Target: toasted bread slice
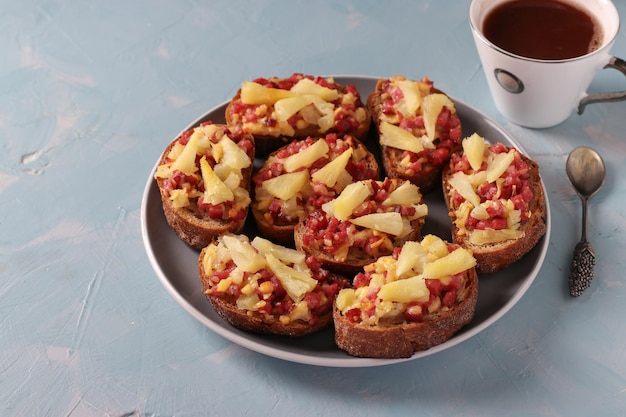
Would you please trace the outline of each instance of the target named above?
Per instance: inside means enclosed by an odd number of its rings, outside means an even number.
[[[535,246],[546,232],[546,212],[544,192],[537,163],[513,148],[507,147],[499,143],[491,145],[487,144],[482,137],[475,134],[464,140],[464,151],[455,154],[444,170],[442,179],[445,200],[452,223],[452,237],[454,242],[472,251],[478,262],[476,269],[481,274],[502,270],[521,258]],[[473,158],[476,169],[469,163]]]
[[[155,176],[160,192],[165,217],[169,225],[182,241],[191,247],[199,250],[206,246],[215,236],[228,232],[238,233],[243,228],[251,201],[249,193],[254,156],[254,138],[240,129],[208,122],[200,125],[182,134],[168,145],[161,157]]]
[[[459,150],[461,138],[461,123],[452,100],[441,91],[433,87],[433,83],[427,78],[417,81],[408,80],[403,76],[396,76],[378,80],[375,90],[368,97],[367,104],[378,132],[381,147],[383,167],[387,176],[408,180],[419,186],[424,194],[441,185],[441,174],[443,167],[448,161],[451,153]]]
[[[478,277],[474,267],[475,261],[470,252],[442,240],[432,235],[428,235],[420,242],[409,242],[389,256],[381,257],[376,262],[366,266],[363,273],[354,278],[354,288],[340,291],[334,306],[335,341],[339,348],[354,356],[377,358],[409,358],[417,351],[422,351],[445,342],[473,319],[478,295]]]
[[[245,81],[227,106],[225,116],[227,123],[242,125],[243,129],[255,136],[258,155],[265,155],[285,145],[295,139],[300,140],[312,136],[318,136],[330,133],[348,134],[365,141],[371,122],[371,118],[367,107],[361,100],[360,94],[354,85],[344,85],[337,83],[332,79],[296,73],[287,78],[272,77]]]
[[[262,166],[253,176],[254,190],[254,197],[251,209],[261,235],[282,244],[294,244],[294,226],[310,212],[321,207],[322,204],[332,199],[351,182],[365,179],[378,178],[379,170],[375,156],[355,137],[348,135],[340,137],[334,133],[319,137],[309,137],[304,140],[294,142],[271,153]]]
[[[326,272],[315,259],[306,259],[305,255],[294,250],[277,245],[258,237],[251,242],[245,235],[226,234],[218,237],[200,252],[198,264],[200,278],[205,295],[218,314],[233,326],[246,331],[296,337],[314,333],[330,325],[332,321],[332,306],[337,293],[351,284],[346,278]]]
[[[361,271],[364,266],[375,261],[378,257],[390,254],[397,247],[401,246],[407,241],[421,239],[421,229],[428,211],[418,187],[407,181],[388,178],[382,181],[370,180],[361,181],[348,185],[337,198],[328,202],[299,222],[294,231],[296,248],[321,260],[326,268],[347,275],[353,275]]]

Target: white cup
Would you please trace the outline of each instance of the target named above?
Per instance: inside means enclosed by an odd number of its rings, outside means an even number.
[[[496,107],[506,118],[519,125],[534,128],[544,128],[554,126],[566,120],[575,109],[580,115],[587,104],[604,101],[617,101],[626,99],[626,91],[607,93],[587,94],[587,89],[595,74],[602,68],[614,68],[626,75],[626,61],[610,55],[610,49],[614,43],[619,30],[619,15],[611,0],[564,0],[595,16],[603,31],[603,39],[599,48],[585,55],[575,58],[559,60],[546,60],[527,58],[506,51],[490,42],[482,33],[485,17],[497,6],[511,0],[472,0],[469,11],[470,24],[477,49]]]

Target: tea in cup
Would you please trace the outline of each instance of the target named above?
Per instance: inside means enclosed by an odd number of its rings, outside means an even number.
[[[626,75],[626,62],[610,54],[610,49],[614,43],[619,29],[619,14],[610,0],[472,0],[469,12],[470,23],[477,49],[496,107],[506,118],[519,125],[535,128],[551,127],[565,121],[575,109],[582,114],[586,105],[594,102],[626,100],[626,91],[597,94],[587,94],[587,89],[596,73],[603,68],[614,68]]]

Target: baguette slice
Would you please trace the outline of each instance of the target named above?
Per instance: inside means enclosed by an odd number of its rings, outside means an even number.
[[[316,210],[300,221],[294,231],[296,248],[319,259],[326,268],[344,275],[353,275],[361,271],[364,266],[375,261],[378,257],[391,254],[394,248],[402,246],[406,241],[421,239],[421,232],[428,210],[418,187],[407,181],[387,178],[383,181],[369,180],[360,181],[350,185],[335,199],[323,205],[321,209]]]
[[[164,214],[169,225],[182,241],[191,247],[199,250],[206,246],[215,236],[228,232],[238,233],[243,228],[251,201],[249,193],[254,156],[254,138],[240,129],[207,122],[183,133],[168,145],[161,157],[155,176],[160,192]],[[204,176],[207,172],[211,175],[206,180]],[[206,190],[207,180],[211,190]]]
[[[469,252],[455,245],[451,245],[432,235],[428,235],[420,242],[410,242],[395,251],[392,256],[381,257],[374,263],[366,266],[363,273],[356,276],[353,289],[342,290],[336,299],[333,313],[336,345],[352,356],[378,358],[409,358],[417,351],[423,351],[446,341],[473,320],[478,294],[478,277],[474,267],[475,260]],[[433,248],[428,249],[424,242],[428,242]],[[437,263],[437,268],[431,268]]]
[[[481,136],[475,134],[464,140],[465,150],[454,155],[444,170],[442,179],[445,200],[452,223],[452,241],[473,252],[478,262],[476,269],[480,275],[502,270],[520,259],[536,245],[546,232],[546,211],[544,193],[537,163],[513,148],[509,148],[501,144],[488,145]],[[473,211],[478,197],[470,197],[474,204],[466,198],[472,191],[465,191],[465,197],[458,192],[458,188],[468,187],[461,184],[465,181],[456,182],[453,178],[456,172],[461,172],[469,178],[477,178],[471,188],[480,198],[481,206],[487,206],[496,202],[496,207],[504,207],[494,216],[487,216],[479,210]],[[494,181],[483,180],[488,164],[487,160],[494,160],[495,151],[501,155],[510,154],[515,158],[509,165],[503,157],[501,162],[507,164],[501,175]],[[476,231],[477,227],[475,217],[479,217],[483,222],[506,223],[504,231],[494,231],[489,225],[485,231]],[[494,191],[501,189],[500,198],[489,199],[484,195],[491,195],[490,190]],[[469,162],[473,157],[475,166],[482,166],[477,170],[473,169]],[[507,183],[516,184],[511,194],[511,187],[506,187]],[[476,191],[478,187],[482,188],[482,192]]]
[[[332,133],[352,135],[363,141],[366,139],[372,121],[366,105],[361,100],[360,94],[353,84],[345,85],[334,82],[334,79],[295,73],[287,78],[272,77],[245,81],[227,106],[225,116],[227,124],[240,124],[245,131],[254,135],[257,147],[257,154],[263,156],[285,145],[295,139],[300,140],[312,136],[318,136]]]
[[[408,180],[419,186],[424,194],[440,186],[443,166],[448,162],[450,154],[460,149],[461,137],[461,123],[456,113],[454,103],[441,91],[433,87],[433,83],[427,78],[417,81],[409,80],[402,76],[396,76],[378,80],[375,90],[368,97],[367,104],[378,132],[381,147],[383,167],[387,176]]]
[[[379,174],[379,168],[375,156],[355,137],[348,135],[340,137],[334,133],[319,137],[309,137],[305,140],[295,141],[271,153],[262,166],[253,176],[254,190],[254,197],[251,209],[260,234],[278,243],[292,245],[294,241],[294,229],[297,223],[309,213],[337,195],[351,182],[366,179],[377,179]],[[275,182],[271,188],[267,182],[277,181],[277,177],[283,177],[283,181]],[[294,157],[305,157],[298,162]]]
[[[205,296],[219,315],[235,327],[249,332],[271,334],[293,337],[298,337],[313,333],[329,326],[332,322],[332,305],[338,291],[351,285],[346,278],[326,272],[315,259],[306,259],[304,254],[257,237],[251,243],[245,235],[226,234],[218,237],[200,252],[198,264],[200,278]],[[270,262],[268,254],[273,257]]]

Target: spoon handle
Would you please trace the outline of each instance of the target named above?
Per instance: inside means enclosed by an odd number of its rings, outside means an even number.
[[[585,289],[589,287],[594,274],[595,254],[592,244],[586,241],[581,241],[576,245],[573,258],[570,267],[569,283],[570,291],[570,296],[575,297],[580,296]]]
[[[588,203],[588,199],[585,197],[581,197],[582,205],[582,232],[581,241],[586,242],[587,240],[587,219]]]

